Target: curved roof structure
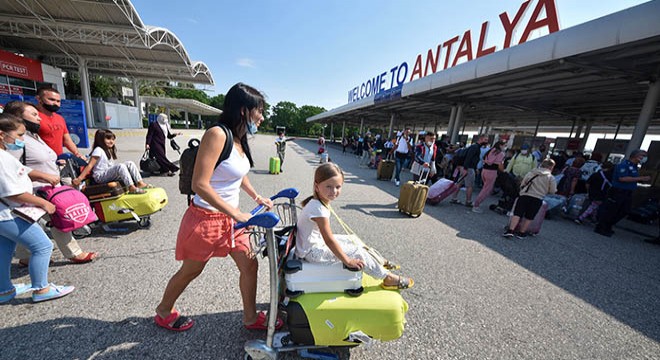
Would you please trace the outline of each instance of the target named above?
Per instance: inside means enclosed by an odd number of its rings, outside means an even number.
[[[101,74],[147,79],[179,81],[206,84],[214,84],[211,72],[204,63],[191,60],[182,43],[175,34],[164,28],[145,25],[129,0],[0,0],[0,47],[18,52],[63,69],[77,71],[80,61],[84,59],[90,72]]]
[[[170,98],[166,97],[146,96],[141,96],[141,100],[146,103],[161,106],[169,107],[186,111],[190,113],[204,115],[219,115],[223,112],[221,110],[193,99]]]
[[[660,0],[655,0],[482,57],[404,84],[397,95],[383,101],[374,96],[350,103],[307,119],[307,121],[360,123],[362,118],[366,124],[388,124],[392,113],[400,116],[399,124],[418,125],[433,128],[434,124],[447,124],[452,106],[458,103],[465,104],[463,120],[469,126],[478,126],[484,123],[495,126],[520,128],[537,124],[553,127],[570,125],[573,119],[592,121],[595,127],[635,126],[651,82],[659,81],[660,71]],[[656,109],[650,128],[660,129],[660,109]]]

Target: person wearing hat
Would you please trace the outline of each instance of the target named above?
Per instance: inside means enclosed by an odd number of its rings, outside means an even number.
[[[520,152],[513,157],[509,162],[505,171],[513,174],[519,182],[521,181],[524,176],[532,170],[537,167],[537,163],[534,157],[529,151],[530,147],[529,144],[523,144],[520,149]]]
[[[638,169],[639,164],[644,164],[647,159],[647,152],[643,150],[639,149],[633,151],[628,158],[616,166],[612,177],[612,184],[606,200],[602,205],[598,215],[598,222],[594,230],[596,233],[609,237],[614,234],[612,227],[627,215],[631,207],[632,197],[632,193],[637,187],[637,182],[643,182],[652,180],[650,176],[639,176]]]

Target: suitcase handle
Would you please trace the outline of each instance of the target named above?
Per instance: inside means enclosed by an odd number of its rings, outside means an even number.
[[[428,178],[430,174],[431,169],[430,167],[428,168],[422,168],[420,172],[420,177],[417,183],[424,184],[428,181]]]

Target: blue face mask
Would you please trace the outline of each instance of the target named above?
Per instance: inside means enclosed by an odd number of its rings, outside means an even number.
[[[255,124],[251,119],[247,129],[248,134],[253,135],[257,133],[258,129],[256,124]]]
[[[25,145],[24,141],[23,141],[19,139],[14,139],[15,142],[13,143],[8,143],[3,141],[7,149],[7,150],[14,151],[23,149]],[[7,136],[11,137],[12,136],[7,135]]]

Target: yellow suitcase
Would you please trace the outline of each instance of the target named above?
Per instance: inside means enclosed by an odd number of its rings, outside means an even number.
[[[103,200],[91,203],[100,221],[104,223],[108,223],[134,219],[141,223],[141,219],[147,219],[150,215],[163,209],[168,202],[167,194],[163,188],[154,188],[150,189],[145,189],[147,193],[141,194],[132,194],[126,193],[118,197]]]

